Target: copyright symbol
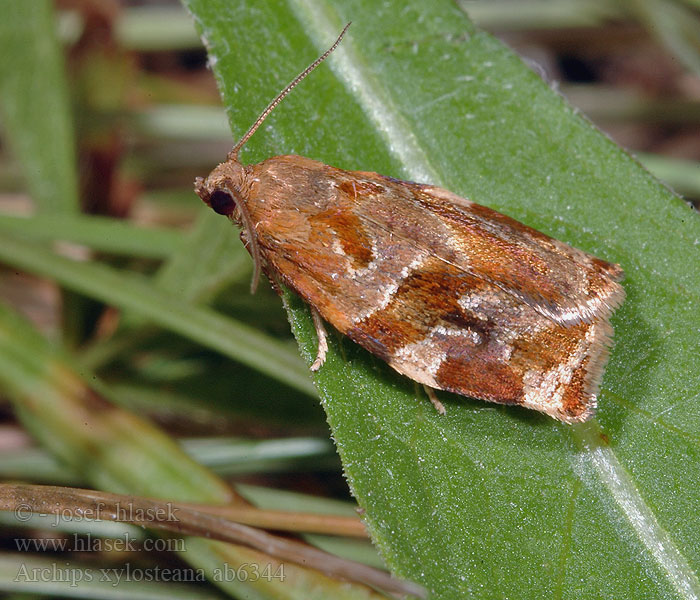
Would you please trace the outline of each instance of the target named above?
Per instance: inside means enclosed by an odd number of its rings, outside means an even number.
[[[26,522],[30,520],[32,513],[31,506],[25,503],[21,503],[16,507],[14,511],[15,517],[18,521],[22,522]]]

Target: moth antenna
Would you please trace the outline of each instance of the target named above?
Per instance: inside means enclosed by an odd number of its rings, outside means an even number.
[[[352,22],[348,22],[343,29],[333,45],[313,62],[287,85],[267,107],[240,140],[229,153],[227,158],[230,160],[238,161],[238,154],[240,150],[264,121],[267,117],[288,94],[295,87],[336,49],[342,40]]]

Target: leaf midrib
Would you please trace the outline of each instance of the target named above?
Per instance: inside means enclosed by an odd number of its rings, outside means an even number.
[[[571,464],[575,472],[581,470],[580,459],[584,458],[592,470],[596,472],[598,479],[624,514],[625,518],[641,541],[662,569],[668,580],[681,597],[690,600],[700,599],[700,581],[666,530],[659,524],[651,508],[643,498],[626,469],[621,464],[612,448],[600,442],[600,429],[597,422],[594,420],[582,426],[572,428],[572,436],[584,450],[573,455]],[[581,475],[580,480],[585,481],[585,477]]]
[[[361,56],[356,52],[351,30],[329,61],[329,65],[337,79],[341,82],[357,102],[377,133],[383,138],[388,154],[392,155],[403,167],[407,177],[415,181],[436,184],[441,183],[441,178],[417,140],[416,132],[401,115],[378,78],[371,73]],[[304,29],[311,34],[313,43],[322,52],[328,44],[338,34],[339,29],[328,14],[328,3],[315,0],[290,0],[289,5],[301,22],[311,23]]]

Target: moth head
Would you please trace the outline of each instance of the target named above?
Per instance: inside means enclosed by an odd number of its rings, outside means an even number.
[[[229,160],[217,166],[206,178],[197,177],[195,181],[195,191],[206,205],[217,213],[228,217],[241,226],[240,208],[245,202],[246,191],[245,168],[237,161]]]
[[[278,104],[285,98],[287,94],[332,53],[340,43],[350,24],[348,22],[332,46],[289,83],[267,107],[229,153],[227,159],[212,171],[206,179],[200,177],[195,180],[195,191],[205,203],[217,213],[224,215],[243,228],[242,238],[248,250],[254,259],[255,269],[250,291],[255,292],[261,269],[262,259],[257,239],[255,227],[246,204],[248,193],[246,170],[239,160],[239,152]]]
[[[195,181],[195,191],[204,202],[217,213],[227,217],[243,229],[242,238],[254,261],[254,272],[251,287],[252,294],[256,290],[262,263],[262,258],[257,240],[255,227],[246,203],[248,191],[245,168],[241,163],[230,157],[227,161],[221,164],[209,174],[207,178],[198,177]]]

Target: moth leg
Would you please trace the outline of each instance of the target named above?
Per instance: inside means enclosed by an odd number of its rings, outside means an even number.
[[[318,341],[318,347],[316,359],[310,368],[312,372],[318,371],[325,361],[328,348],[327,337],[327,333],[321,316],[315,308],[311,307],[311,312],[317,335]]]
[[[425,391],[429,399],[436,409],[440,415],[446,415],[446,410],[444,406],[437,397],[434,389],[426,385],[423,385]]]

